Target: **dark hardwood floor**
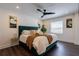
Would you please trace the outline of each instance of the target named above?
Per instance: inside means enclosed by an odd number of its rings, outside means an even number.
[[[68,43],[59,41],[58,43],[57,41],[57,46],[53,48],[44,55],[46,56],[79,56],[79,46],[75,45],[71,44],[73,43]],[[14,46],[12,47],[0,50],[0,56],[33,56],[32,52],[30,50],[26,49],[22,48],[24,47],[18,46]]]

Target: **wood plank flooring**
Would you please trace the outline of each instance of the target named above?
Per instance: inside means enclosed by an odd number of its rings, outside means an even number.
[[[79,56],[79,46],[75,45],[71,44],[73,43],[68,43],[59,41],[58,43],[57,41],[57,46],[53,48],[44,55],[46,56]],[[0,56],[33,56],[32,52],[30,50],[22,48],[21,46],[12,46],[14,47],[10,47],[5,49],[1,49],[0,52]]]

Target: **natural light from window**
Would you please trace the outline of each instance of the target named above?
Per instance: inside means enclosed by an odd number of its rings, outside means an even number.
[[[51,22],[51,26],[50,24],[51,28],[51,33],[55,33],[62,34],[63,32],[63,21],[54,21],[56,22]]]

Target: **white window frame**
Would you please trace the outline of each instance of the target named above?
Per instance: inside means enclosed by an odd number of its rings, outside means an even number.
[[[50,25],[50,31],[51,33],[62,34],[63,32],[63,21],[53,21],[55,22],[51,22]],[[60,27],[59,25],[60,23]],[[55,24],[56,23],[58,24]],[[55,26],[52,26],[53,25]],[[59,30],[58,31],[58,29],[59,29]]]

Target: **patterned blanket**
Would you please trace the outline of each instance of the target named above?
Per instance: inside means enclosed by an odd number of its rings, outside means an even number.
[[[33,46],[33,44],[32,44],[35,38],[39,36],[43,36],[47,37],[49,44],[51,43],[53,39],[51,35],[39,35],[37,32],[36,34],[28,36],[26,42],[26,43],[30,50]]]

